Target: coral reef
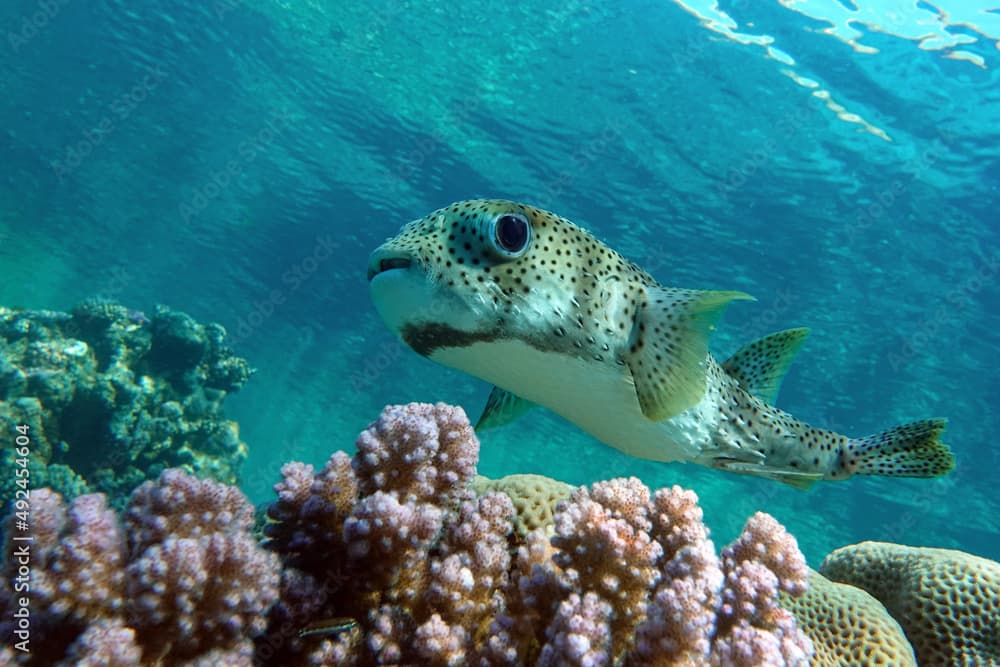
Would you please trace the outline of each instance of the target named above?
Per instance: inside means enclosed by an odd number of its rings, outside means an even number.
[[[859,587],[878,599],[901,625],[912,645],[919,665],[923,667],[1000,667],[1000,563],[953,550],[913,547],[881,542],[864,542],[835,550],[824,559],[819,571],[830,579]]]
[[[514,527],[515,533],[522,538],[533,530],[544,527],[546,531],[554,530],[554,517],[556,504],[569,497],[574,487],[568,484],[537,474],[513,474],[497,479],[491,479],[477,474],[472,484],[472,489],[478,496],[491,491],[502,492],[511,498],[515,508]]]
[[[120,516],[101,494],[83,494],[68,504],[53,490],[32,491],[31,654],[0,648],[0,664],[127,666],[262,665],[496,665],[672,667],[915,665],[913,650],[886,608],[860,589],[830,581],[808,569],[794,539],[771,515],[755,513],[734,542],[717,553],[694,492],[675,487],[651,491],[636,478],[615,479],[573,489],[540,477],[474,481],[479,444],[462,410],[442,404],[390,406],[358,438],[355,456],[336,451],[321,471],[302,463],[286,463],[262,528],[266,543],[255,542],[253,509],[239,489],[171,468],[135,489]],[[925,665],[996,665],[998,564],[956,552],[867,543],[833,552],[823,566],[827,573],[869,587],[898,619]],[[0,631],[10,637],[15,598],[17,514],[4,521],[4,580],[0,585]]]
[[[30,427],[31,449],[29,469],[33,488],[51,487],[69,499],[88,492],[105,492],[111,505],[120,508],[131,489],[172,466],[234,484],[246,452],[235,423],[224,419],[221,404],[226,395],[239,389],[252,373],[245,360],[233,355],[224,343],[225,331],[217,324],[200,325],[185,314],[158,307],[151,317],[110,302],[90,301],[78,305],[70,313],[0,309],[0,425],[9,433],[17,423]],[[0,450],[0,466],[13,470],[13,450]],[[6,502],[15,495],[9,481],[0,485],[0,501]]]
[[[260,548],[252,534],[254,508],[238,489],[210,480],[199,480],[178,469],[169,469],[158,480],[145,482],[133,492],[122,520],[107,506],[104,494],[85,494],[74,499],[68,508],[60,494],[44,488],[31,496],[30,653],[17,653],[17,664],[33,665],[64,664],[68,665],[209,664],[250,665],[254,647],[249,638],[264,631],[266,613],[278,598],[280,568],[277,556]],[[15,541],[15,513],[5,520],[4,579],[0,595],[3,636],[11,637],[10,622],[18,594],[11,588],[16,576],[17,561],[11,556],[25,543]]]
[[[800,628],[812,641],[816,651],[810,667],[853,667],[859,665],[874,667],[918,667],[913,651],[902,629],[878,600],[859,588],[831,581],[817,572],[810,569],[807,592],[796,597],[781,593],[782,605],[795,616]]]
[[[272,609],[269,632],[258,640],[258,657],[279,664],[579,665],[628,664],[807,665],[813,647],[778,603],[778,589],[795,596],[804,590],[807,569],[793,538],[768,515],[751,517],[741,538],[717,557],[693,493],[675,487],[652,494],[638,479],[617,479],[574,490],[555,512],[551,542],[544,524],[522,536],[513,530],[514,504],[505,492],[471,493],[479,444],[462,410],[444,404],[391,406],[359,438],[355,458],[336,452],[321,472],[296,462],[285,466],[265,531],[268,547],[281,555],[285,565],[280,602]],[[538,484],[511,484],[523,494],[536,494]]]

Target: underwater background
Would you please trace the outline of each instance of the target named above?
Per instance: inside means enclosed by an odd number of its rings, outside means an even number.
[[[455,200],[484,196],[522,200],[577,221],[671,286],[745,290],[759,300],[731,307],[711,344],[721,359],[749,340],[784,327],[809,326],[813,331],[782,388],[780,407],[816,425],[859,436],[915,419],[945,415],[958,467],[940,480],[864,479],[818,484],[811,492],[685,465],[647,462],[618,453],[543,410],[482,436],[481,474],[538,472],[575,484],[634,474],[653,488],[674,483],[697,490],[717,543],[728,542],[753,510],[769,511],[795,535],[811,564],[838,546],[866,539],[955,548],[1000,559],[1000,504],[995,485],[1000,464],[997,362],[1000,322],[1000,4],[973,0],[816,2],[735,1],[467,3],[220,0],[213,2],[10,0],[0,5],[0,156],[0,305],[65,311],[86,298],[112,299],[147,313],[160,303],[228,329],[233,348],[258,371],[225,405],[250,450],[240,483],[254,501],[270,500],[281,462],[294,458],[319,464],[352,441],[386,403],[439,400],[464,406],[474,421],[489,391],[484,383],[422,359],[391,336],[371,306],[364,274],[369,252],[404,223]]]

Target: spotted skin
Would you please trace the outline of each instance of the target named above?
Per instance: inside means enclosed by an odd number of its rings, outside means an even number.
[[[776,398],[781,382],[793,359],[808,334],[808,328],[797,328],[777,332],[751,342],[739,350],[723,364],[723,368],[741,384],[745,390],[766,402],[773,402]]]
[[[480,200],[456,203],[406,226],[391,243],[392,252],[412,255],[427,272],[428,280],[448,289],[461,290],[464,300],[484,316],[484,322],[474,335],[479,340],[514,337],[529,341],[536,348],[561,353],[588,356],[598,362],[624,365],[623,359],[611,351],[620,349],[630,334],[627,328],[644,287],[657,284],[650,274],[598,241],[590,233],[553,213],[511,202]],[[501,263],[489,250],[478,220],[511,209],[529,218],[534,236],[531,254]],[[435,348],[449,344],[447,328],[411,327],[402,332],[403,340],[427,357]],[[608,296],[606,286],[609,282],[624,283],[628,301],[610,311],[604,300]],[[535,328],[539,319],[547,319],[553,324],[542,332]]]
[[[700,327],[707,331],[722,305],[740,293],[700,292],[661,286],[650,274],[565,218],[527,205],[499,200],[472,200],[451,204],[407,225],[371,255],[368,272],[374,300],[383,319],[415,352],[482,378],[514,394],[552,409],[604,442],[632,455],[663,461],[689,461],[729,471],[766,477],[804,488],[819,479],[842,479],[858,474],[928,477],[945,473],[954,465],[950,450],[938,440],[944,420],[928,420],[857,440],[808,425],[753,394],[773,395],[805,330],[790,330],[748,345],[723,366],[690,333]],[[530,240],[522,253],[504,254],[494,232],[501,216],[521,216],[530,228]],[[678,403],[668,390],[684,386],[692,395]]]

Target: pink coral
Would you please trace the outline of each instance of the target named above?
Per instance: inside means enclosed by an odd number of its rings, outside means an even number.
[[[505,607],[490,625],[488,639],[482,651],[487,664],[512,666],[523,664],[528,656],[534,656],[537,648],[546,642],[546,628],[552,621],[561,603],[573,590],[560,569],[552,560],[554,550],[544,528],[530,531],[524,538],[524,543],[518,546],[508,585],[504,588]]]
[[[676,487],[658,490],[652,497],[639,479],[615,479],[576,490],[556,509],[553,553],[548,553],[543,531],[530,532],[518,555],[510,584],[505,588],[505,607],[493,624],[484,652],[492,664],[525,664],[535,657],[533,646],[544,645],[540,657],[566,665],[590,662],[696,667],[711,664],[754,664],[799,665],[812,649],[788,613],[777,606],[778,581],[792,595],[802,591],[804,563],[795,543],[778,523],[764,514],[752,518],[742,536],[726,552],[729,561],[721,562],[709,537],[695,493]],[[607,618],[607,645],[599,613],[600,603],[608,604],[612,612]],[[735,572],[728,586],[725,574]]]
[[[666,561],[671,561],[680,550],[687,547],[704,545],[708,540],[708,531],[703,521],[703,513],[698,503],[698,498],[696,492],[676,486],[657,490],[654,495],[650,512],[652,523],[651,531],[654,538],[663,546],[664,552],[663,556]]]
[[[286,463],[281,470],[283,480],[274,486],[279,499],[267,509],[269,521],[264,530],[269,548],[282,553],[287,564],[314,570],[329,565],[340,568],[340,563],[330,563],[329,556],[341,542],[344,523],[357,501],[357,479],[352,468],[352,458],[343,452],[335,452],[317,475],[312,466],[297,462]]]
[[[275,659],[286,663],[348,653],[381,662],[428,662],[448,665],[457,641],[466,651],[488,627],[488,621],[497,609],[497,590],[506,580],[510,557],[507,549],[513,511],[509,497],[496,495],[475,499],[469,488],[474,475],[479,444],[462,410],[438,403],[387,407],[376,421],[359,436],[355,458],[336,452],[319,475],[296,463],[283,468],[284,480],[275,487],[280,499],[267,512],[273,523],[267,526],[268,548],[281,554],[287,570],[281,600],[271,613],[271,626],[295,619],[301,626],[326,617],[353,618],[364,627],[365,633],[340,633],[336,641],[271,634],[262,641],[275,647]],[[309,580],[318,588],[318,596],[301,595],[291,583]]]
[[[494,615],[493,592],[507,583],[510,558],[506,536],[510,528],[514,508],[508,496],[490,492],[474,501],[466,501],[460,508],[456,522],[447,532],[440,546],[441,556],[432,561],[430,571],[432,582],[428,590],[428,598],[449,622],[459,626],[473,627]]]
[[[648,531],[650,524],[648,517],[649,491],[637,478],[613,480],[596,484],[589,490],[583,487],[574,491],[556,515],[555,534],[551,542],[559,550],[552,559],[563,569],[567,582],[580,592],[595,592],[614,605],[616,611],[612,627],[613,656],[620,654],[631,639],[636,627],[645,617],[648,592],[660,575],[656,566],[662,554],[662,546],[652,540]]]
[[[479,443],[463,410],[443,403],[431,404],[412,403],[406,405],[385,407],[378,420],[357,437],[354,465],[359,481],[359,491],[366,496],[378,491],[393,493],[403,502],[410,500],[434,503],[443,507],[468,496],[468,486],[474,478],[479,449]]]
[[[758,512],[748,520],[740,537],[723,551],[723,566],[725,581],[711,665],[740,667],[758,665],[806,667],[814,651],[811,642],[797,627],[791,614],[779,606],[778,589],[795,596],[807,590],[808,568],[794,538],[770,515]]]
[[[612,649],[612,634],[611,623],[614,611],[609,603],[593,592],[588,592],[582,597],[575,592],[561,603],[554,620],[547,632],[549,641],[542,649],[538,662],[539,667],[600,667],[611,663]]]
[[[171,637],[171,650],[183,655],[193,655],[237,640],[242,637],[260,634],[265,628],[264,612],[278,599],[279,573],[275,556],[259,549],[248,533],[216,533],[195,538],[170,537],[161,544],[151,546],[135,561],[128,566],[131,622],[142,632]]]
[[[254,523],[254,507],[238,488],[208,479],[199,479],[179,469],[169,469],[164,471],[156,481],[147,481],[134,490],[125,513],[125,522],[131,556],[139,553],[150,545],[162,542],[169,537],[185,537],[196,538],[214,533],[249,529]]]
[[[430,618],[416,629],[414,640],[417,654],[429,665],[444,665],[451,666],[464,665],[466,661],[466,651],[469,640],[469,632],[461,626],[448,624],[437,614],[433,614]]]
[[[90,624],[87,628],[68,648],[65,660],[58,663],[56,667],[138,667],[141,663],[142,652],[136,640],[135,631],[118,618],[110,619],[103,618]]]
[[[160,664],[215,664],[216,658],[228,664],[250,664],[254,646],[247,638],[264,630],[267,612],[278,596],[279,558],[259,547],[251,534],[254,508],[238,489],[214,482],[199,480],[179,470],[168,470],[155,482],[148,482],[137,488],[126,511],[125,528],[100,493],[77,497],[67,511],[60,495],[44,489],[33,494],[38,543],[32,576],[37,601],[32,618],[32,664],[54,664],[63,656],[74,664],[131,665],[156,661]],[[5,551],[12,548],[9,531]]]
[[[422,592],[426,584],[427,552],[442,527],[443,514],[439,508],[429,503],[418,503],[412,500],[401,504],[394,495],[379,491],[362,499],[344,524],[344,536],[348,561],[354,569],[367,571],[368,575],[360,585],[370,591],[384,591],[388,601],[413,603]]]
[[[469,490],[479,445],[462,412],[441,404],[390,407],[360,438],[357,456],[336,452],[320,472],[304,464],[286,464],[266,528],[267,552],[259,549],[250,533],[254,510],[238,490],[170,471],[135,491],[126,512],[124,533],[97,496],[76,501],[67,511],[58,495],[38,494],[39,553],[45,556],[39,577],[51,577],[55,597],[39,623],[39,635],[49,640],[33,664],[53,664],[64,658],[87,664],[130,664],[138,650],[142,663],[170,665],[368,665],[372,664],[491,665],[805,665],[810,648],[789,614],[778,605],[777,591],[801,592],[805,565],[793,539],[770,516],[756,515],[719,561],[694,494],[676,487],[652,493],[637,479],[616,479],[575,490],[555,511],[555,533],[550,541],[543,527],[524,535],[513,534],[514,505],[506,494],[493,492],[477,497]],[[97,580],[105,575],[122,578],[127,604],[71,586],[64,600],[62,580],[76,576]],[[80,555],[118,551],[119,559],[89,564]]]
[[[39,518],[46,524],[39,533],[48,544],[42,547],[39,566],[32,569],[32,588],[43,608],[58,616],[67,616],[75,622],[84,623],[95,617],[117,615],[123,607],[124,585],[122,536],[115,511],[108,509],[103,494],[89,494],[77,497],[66,512],[62,511],[62,498],[46,489],[35,493],[34,500]],[[57,522],[64,517],[62,525]]]
[[[702,519],[702,512],[695,493],[676,486],[659,490],[654,494],[652,510],[652,532],[664,549],[663,575],[655,588],[646,619],[638,629],[635,648],[629,659],[636,664],[689,666],[694,667],[706,663],[710,652],[712,639],[716,631],[716,618],[721,600],[720,595],[724,577],[721,565]]]
[[[259,548],[251,535],[254,514],[252,505],[238,489],[210,480],[200,480],[175,469],[164,472],[157,481],[144,483],[134,491],[125,515],[133,558],[126,569],[129,598],[129,618],[150,644],[165,652],[189,657],[218,648],[224,648],[244,637],[259,634],[265,629],[265,613],[278,598],[280,574],[278,557]]]

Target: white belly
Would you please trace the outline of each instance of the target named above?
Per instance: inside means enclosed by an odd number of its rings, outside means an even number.
[[[439,349],[431,356],[432,360],[479,377],[519,396],[549,409],[575,424],[598,439],[632,456],[659,461],[694,460],[703,449],[710,446],[712,434],[717,430],[720,412],[707,398],[687,411],[661,422],[650,421],[642,414],[628,370],[621,366],[609,365],[556,353],[543,353],[517,340],[477,343],[467,347]]]

